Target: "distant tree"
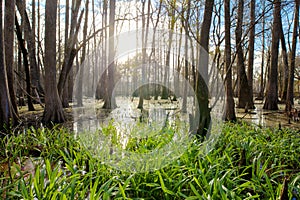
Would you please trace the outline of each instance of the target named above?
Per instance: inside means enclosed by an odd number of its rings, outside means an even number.
[[[96,17],[95,4],[95,0],[92,0],[92,17],[93,15],[92,24],[93,31],[95,34],[96,30],[96,21],[97,21]],[[96,75],[99,74],[99,61],[101,60],[97,55],[94,60],[95,64],[93,66],[94,69],[93,69]],[[94,51],[95,53],[98,49],[99,48],[97,44],[97,37],[98,36],[94,35],[93,40],[94,47]],[[95,91],[97,83],[96,82],[96,76],[93,76],[92,91],[93,92]],[[103,30],[102,33],[103,35]]]
[[[175,71],[176,69],[176,76],[174,78],[174,84],[175,94],[180,95],[178,97],[182,96],[181,95],[180,92],[181,87],[180,87],[181,85],[179,79],[180,81],[180,76],[181,66],[180,61],[181,63],[181,48],[180,48],[182,44],[182,38],[183,28],[181,25],[179,29],[179,34],[175,35],[180,38],[175,40],[178,40],[177,45],[177,65]],[[176,95],[174,95],[174,100],[177,100],[176,97],[177,99]]]
[[[146,45],[148,37],[149,22],[150,17],[149,12],[150,14],[150,0],[148,3],[148,10],[147,14],[148,14],[147,20],[146,22],[145,14],[145,10],[146,0],[145,0],[143,1],[142,2],[142,80],[143,82],[146,78]],[[145,97],[146,99],[146,94],[147,92],[145,91],[146,87],[140,87],[139,92],[139,102],[137,108],[142,109],[143,109],[143,104]]]
[[[85,6],[85,20],[83,30],[83,45],[82,50],[81,63],[79,67],[78,78],[79,81],[78,82],[76,98],[77,102],[77,106],[83,106],[83,92],[82,94],[83,87],[83,83],[84,69],[85,65],[84,63],[86,55],[86,41],[88,25],[88,19],[89,1],[86,1]]]
[[[288,86],[287,95],[286,106],[285,110],[290,112],[294,103],[293,99],[294,97],[294,82],[295,64],[296,57],[297,39],[297,35],[299,35],[298,29],[299,25],[299,12],[300,0],[295,0],[295,5],[294,22],[293,33],[292,46],[290,58],[290,65],[288,81],[289,82]]]
[[[281,0],[276,0],[274,1],[273,22],[272,37],[271,58],[271,62],[268,79],[267,89],[267,93],[263,108],[263,109],[272,110],[278,110],[278,59],[279,45],[280,29],[281,9]]]
[[[26,87],[27,99],[28,109],[29,111],[33,111],[35,110],[34,108],[31,93],[32,95],[31,88],[31,84],[30,71],[28,57],[28,52],[25,46],[25,41],[22,37],[22,33],[21,28],[18,22],[17,17],[16,15],[15,17],[16,35],[17,35],[18,41],[19,46],[22,53],[23,59],[23,63],[26,79]]]
[[[45,87],[45,107],[42,121],[46,124],[55,123],[60,123],[65,121],[65,117],[60,97],[59,96],[56,81],[56,22],[57,0],[46,0],[45,15],[45,55],[44,59],[45,67],[45,85],[48,87]]]
[[[265,18],[266,0],[262,0],[263,8],[263,12],[264,14],[262,16],[262,48],[261,65],[260,78],[260,90],[257,99],[262,100],[264,99],[264,76],[265,58],[265,40],[266,36],[265,31]]]
[[[108,71],[107,78],[107,92],[104,98],[104,103],[103,108],[108,109],[113,109],[116,107],[116,103],[115,99],[113,95],[114,84],[115,68],[115,47],[114,43],[115,23],[115,0],[110,0],[109,10],[110,8],[109,17],[109,45],[108,64],[109,62],[107,73]]]
[[[18,24],[17,20],[15,20],[16,30],[19,45],[22,52],[24,69],[25,69],[26,83],[27,102],[28,106],[28,110],[31,111],[35,110],[34,108],[32,96],[35,96],[33,95],[32,86],[32,79],[31,75],[35,74],[37,66],[37,64],[35,56],[35,41],[30,22],[28,15],[26,11],[26,1],[24,0],[16,0],[16,4],[19,12],[21,16],[22,21],[21,28]],[[37,90],[42,91],[41,87],[40,86],[39,88],[37,84],[34,84],[34,86]],[[37,79],[33,79],[37,81],[34,83],[38,83]],[[34,78],[40,76],[33,76]],[[16,15],[15,18],[17,19]],[[23,35],[21,34],[24,33]]]
[[[33,87],[36,88],[39,93],[43,93],[43,89],[40,82],[40,71],[36,58],[35,31],[32,29],[35,29],[35,22],[32,23],[32,26],[26,10],[26,1],[24,0],[16,0],[16,4],[20,14],[21,15],[22,23],[24,30],[24,40],[25,40],[27,44],[26,46],[28,50],[28,55],[30,67],[30,75],[31,81],[30,81]],[[30,95],[33,96],[31,92],[30,90]]]
[[[66,84],[68,80],[69,76],[70,73],[73,68],[73,63],[76,56],[80,48],[76,48],[76,45],[78,40],[78,36],[80,28],[80,26],[83,16],[83,10],[79,13],[81,2],[81,0],[72,0],[72,4],[71,21],[69,29],[68,37],[66,46],[64,54],[64,59],[62,63],[61,72],[59,76],[57,87],[58,87],[58,92],[61,99],[66,98],[68,98],[68,95],[64,95],[63,96],[65,88],[67,90]],[[63,102],[67,103],[67,99],[64,99]],[[68,107],[68,105],[64,105],[64,107]]]
[[[96,93],[95,95],[97,100],[101,99],[105,99],[104,98],[106,94],[106,88],[107,77],[107,73],[106,69],[103,73],[101,69],[101,76],[99,80],[98,81],[96,88]],[[108,7],[107,3],[108,4],[107,0],[103,0],[103,4],[102,21],[103,32],[102,37],[102,41],[107,41],[107,27],[106,29],[107,23]],[[102,69],[104,69],[106,68],[107,64],[107,47],[106,42],[102,42],[102,45],[101,50],[102,56],[101,63]]]
[[[189,39],[189,20],[191,8],[191,1],[189,0],[187,0],[187,6],[185,19],[182,20],[183,25],[185,29],[184,46],[185,51],[184,54],[185,58],[184,67],[184,75],[185,79],[184,84],[183,98],[182,103],[182,112],[185,113],[187,112],[187,104],[188,88],[189,70],[189,59],[188,57],[189,47],[188,43]],[[200,67],[206,68],[208,66],[202,66]],[[203,76],[203,74],[199,74],[199,76]],[[205,62],[205,61],[203,63],[207,64]],[[207,69],[204,69],[204,70],[205,71]],[[201,60],[201,59],[202,58],[198,59]],[[204,52],[203,54],[205,54]]]
[[[31,5],[32,7],[31,12],[31,16],[32,26],[31,30],[32,32],[30,33],[32,38],[32,42],[34,45],[34,47],[32,47],[32,52],[33,54],[30,59],[30,62],[35,62],[29,66],[31,66],[30,73],[32,74],[30,74],[32,82],[33,89],[40,93],[40,94],[44,94],[44,90],[42,86],[41,87],[40,74],[40,67],[37,63],[36,55],[36,10],[35,12],[36,1],[34,0],[32,0]],[[35,93],[33,90],[33,94]]]
[[[170,7],[168,10],[168,15],[170,16],[169,23],[169,32],[167,52],[166,59],[166,64],[164,68],[164,85],[168,84],[167,83],[167,80],[169,76],[170,67],[170,63],[171,55],[170,57],[171,52],[171,48],[173,35],[174,30],[176,21],[175,10],[175,6],[176,1],[172,0],[173,1],[170,1],[171,6]],[[169,96],[167,87],[163,87],[162,90],[161,100],[162,99],[168,99]],[[189,17],[187,15],[186,17],[187,21]],[[190,1],[188,0],[188,6],[190,3]],[[190,10],[189,5],[187,9],[188,10]],[[188,11],[187,11],[188,13],[190,12]],[[149,13],[148,14],[149,16]]]
[[[156,33],[156,31],[158,27],[160,20],[162,8],[163,3],[162,0],[159,0],[158,12],[156,21],[154,27],[154,33]],[[156,39],[156,35],[157,34],[153,34],[152,43],[152,51],[151,51],[149,59],[151,60],[151,55],[152,57],[152,58],[156,59],[157,49],[156,51],[155,44]],[[155,65],[154,70],[154,80],[157,81],[159,77],[159,71],[157,65]],[[159,93],[158,91],[159,85],[155,85],[154,88],[154,100],[158,100]],[[179,81],[179,77],[177,82],[176,78],[175,77],[174,80],[174,85],[178,84],[177,88],[176,86],[174,87],[178,89],[179,85],[178,83]],[[176,100],[176,96],[174,94],[174,100]]]
[[[231,24],[230,15],[230,0],[224,0],[225,6],[224,4],[225,10],[224,8],[225,22],[225,74],[226,72],[225,79],[226,100],[225,106],[225,110],[224,117],[226,121],[235,121],[236,119],[235,113],[234,102],[232,84],[232,74],[231,53],[231,45],[230,28]]]

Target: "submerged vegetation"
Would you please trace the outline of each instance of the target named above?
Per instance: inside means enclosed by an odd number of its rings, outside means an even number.
[[[188,146],[183,155],[162,169],[141,173],[129,173],[112,168],[91,155],[82,145],[76,137],[66,129],[57,127],[51,129],[27,129],[10,137],[6,137],[1,140],[1,148],[6,150],[0,152],[0,194],[2,199],[14,199],[18,198],[27,199],[156,199],[278,199],[279,197],[300,198],[300,147],[300,136],[298,131],[286,129],[262,129],[255,126],[244,124],[226,124],[217,142],[205,152],[199,150],[201,145],[196,141]],[[156,137],[155,141],[162,139],[161,143],[152,144],[152,138],[137,143],[133,140],[128,142],[128,148],[132,151],[146,152],[154,145],[164,144],[166,140],[162,137]]]

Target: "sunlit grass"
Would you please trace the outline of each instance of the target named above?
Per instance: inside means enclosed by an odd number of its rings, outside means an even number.
[[[0,152],[0,199],[101,199],[278,199],[282,190],[285,181],[288,186],[289,199],[293,197],[300,198],[300,136],[298,132],[292,130],[264,129],[243,124],[226,124],[214,147],[205,153],[199,150],[202,144],[196,142],[192,143],[187,147],[182,156],[166,166],[158,170],[141,173],[130,173],[118,170],[101,162],[87,151],[73,134],[57,127],[51,130],[45,129],[28,129],[20,133],[12,133],[12,137],[1,139],[1,149],[6,150]],[[150,151],[149,147],[142,144],[147,143],[146,139],[138,144],[137,151]],[[152,138],[150,143],[159,141],[160,137]],[[131,146],[131,152],[136,149]]]

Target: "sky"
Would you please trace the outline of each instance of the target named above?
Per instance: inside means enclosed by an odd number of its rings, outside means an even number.
[[[122,17],[124,13],[127,13],[126,18],[131,18],[136,17],[136,11],[135,0],[121,0],[117,2],[116,13],[121,13],[120,15],[115,17],[118,19]],[[284,6],[282,12],[282,19],[285,31],[285,33],[291,24],[293,20],[293,12],[290,11],[291,5],[287,4],[289,5]],[[117,26],[117,32],[121,33],[130,30],[134,30],[136,27],[136,22],[132,21],[128,21],[122,20],[123,21],[118,21]],[[262,37],[257,37],[256,40],[255,65],[255,69],[259,71],[261,61]],[[102,0],[95,0],[96,30],[102,27],[101,17],[102,9]],[[61,37],[65,36],[64,35],[64,30],[65,8],[65,0],[59,0],[60,7],[61,33]],[[89,13],[89,24],[88,33],[92,27],[93,18],[92,11],[92,7],[91,5],[92,1],[90,0]],[[42,24],[42,33],[44,28],[43,25],[43,17],[45,2],[45,0],[40,0],[40,6],[42,15],[40,20]],[[270,12],[270,17],[266,19],[267,26],[272,23],[272,12]],[[247,13],[249,9],[247,5],[245,7],[245,18],[246,20],[248,15]],[[257,7],[262,7],[262,1],[256,0]],[[286,34],[287,45],[291,39],[291,35]],[[261,24],[258,24],[256,28],[256,32],[259,32],[261,29]],[[26,1],[28,2],[27,8],[30,14],[31,2]],[[269,33],[266,38],[268,44],[271,38]],[[234,32],[233,30],[232,44],[235,44],[234,37]],[[82,10],[84,7],[85,1],[83,0],[81,4]],[[151,5],[154,5],[158,2],[153,0]],[[299,44],[297,54],[300,55],[300,49]],[[221,25],[221,31],[224,30],[223,25]],[[215,47],[211,46],[211,51],[213,51]],[[235,5],[232,1],[232,8]],[[222,16],[220,17],[223,18],[222,13],[218,13]],[[36,7],[38,6],[38,2],[36,2]],[[141,3],[138,8],[141,9]],[[141,22],[139,22],[139,26],[141,26]],[[259,10],[257,14],[262,11]],[[222,8],[220,12],[223,12]],[[167,26],[167,23],[163,26]],[[286,47],[289,48],[289,46]]]

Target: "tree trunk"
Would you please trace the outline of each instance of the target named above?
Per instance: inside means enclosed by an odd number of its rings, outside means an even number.
[[[248,53],[249,51],[248,58],[248,77],[247,75],[249,87],[249,92],[250,104],[253,104],[252,108],[254,108],[253,95],[253,75],[254,57],[255,39],[255,8],[256,2],[255,0],[251,0],[250,7],[251,11],[250,12],[250,21],[251,19],[250,25],[249,42]]]
[[[247,107],[250,108],[254,108],[254,105],[253,100],[250,95],[250,90],[248,82],[248,79],[246,74],[244,56],[242,44],[242,28],[243,20],[244,4],[244,0],[239,0],[238,3],[238,13],[236,31],[236,40],[237,56],[238,76],[238,103],[237,107],[239,108],[243,108]]]
[[[142,49],[146,48],[145,47],[145,29],[146,25],[145,14],[145,8],[146,0],[142,1]],[[137,108],[139,109],[143,109],[143,104],[145,96],[145,93],[144,88],[146,87],[141,86],[143,87],[139,87],[139,102]],[[142,66],[142,84],[145,79],[144,79],[146,75],[145,68],[146,67]],[[142,57],[142,64],[144,64],[144,57]]]
[[[17,90],[17,96],[19,97],[18,100],[18,106],[26,106],[25,101],[24,93],[23,89],[25,84],[23,79],[19,79],[20,83],[20,84]],[[23,70],[22,61],[22,51],[20,47],[20,44],[18,47],[17,69],[18,68],[17,70],[18,74],[24,74]]]
[[[0,31],[0,76],[2,77],[0,80],[0,97],[1,95],[0,104],[0,130],[5,130],[9,129],[10,123],[11,118],[13,117],[12,112],[12,107],[10,101],[9,88],[8,90],[7,74],[5,65],[5,61],[3,38],[3,29],[1,28]],[[0,0],[0,19],[1,17],[0,23],[0,27],[2,27],[3,27],[3,21],[2,23],[3,15],[2,0]]]
[[[85,62],[84,64],[86,53],[86,41],[87,33],[88,17],[89,1],[86,1],[85,8],[85,21],[83,29],[83,40],[84,46],[83,44],[82,50],[81,63],[79,67],[80,67],[78,74],[79,78],[77,92],[76,97],[77,95],[76,101],[77,99],[77,106],[83,106],[83,86],[83,80],[84,72]]]
[[[66,0],[65,15],[65,24],[64,41],[64,59],[68,56],[67,55],[68,51],[67,52],[68,46],[69,33],[70,9],[70,0]],[[63,107],[67,107],[69,106],[67,102],[66,103],[67,98],[69,101],[70,99],[73,100],[73,95],[72,93],[73,89],[73,85],[70,80],[72,79],[73,81],[73,77],[74,76],[69,76],[68,80],[66,83],[66,87],[65,85],[64,89],[65,92],[63,93],[62,100]],[[67,62],[64,60],[63,60],[63,62]],[[67,93],[65,90],[68,90]],[[70,72],[71,73],[73,74],[74,73]]]
[[[39,67],[37,64],[36,58],[35,37],[33,29],[30,24],[29,18],[27,14],[26,9],[24,6],[24,1],[22,0],[16,0],[16,4],[20,14],[21,14],[23,25],[24,23],[24,29],[25,37],[24,37],[27,43],[28,53],[29,53],[30,69],[30,74],[32,82],[33,87],[37,89],[39,93],[43,93],[44,92],[40,82],[40,72]]]
[[[103,108],[108,109],[113,109],[116,107],[116,103],[115,98],[113,95],[114,84],[115,68],[115,55],[114,44],[115,16],[115,0],[110,0],[110,4],[109,9],[110,7],[109,20],[109,47],[108,64],[109,62],[108,68],[107,87],[107,93],[105,97]]]
[[[181,51],[182,39],[182,35],[183,29],[181,25],[180,30],[178,45],[177,54],[177,59],[176,76],[174,78],[175,95],[176,94],[179,96],[174,96],[174,99],[182,96],[181,94],[180,79],[181,63],[180,65],[181,59]],[[178,37],[178,34],[177,35]],[[177,39],[176,40],[177,42]]]
[[[269,73],[269,77],[268,82],[266,99],[264,104],[263,109],[272,110],[278,110],[278,57],[279,45],[280,29],[281,9],[281,0],[275,0],[274,2],[273,23],[272,35],[271,62]]]
[[[280,37],[282,50],[283,64],[283,87],[281,95],[281,101],[285,102],[287,97],[288,82],[289,72],[289,67],[287,51],[286,43],[284,34],[282,25],[282,21],[280,18]]]
[[[69,75],[67,78],[67,82],[66,80],[65,84],[61,98],[61,100],[63,108],[68,108],[69,106],[69,83],[68,79],[69,81]]]
[[[188,72],[189,74],[188,65],[189,65],[188,58],[188,46],[189,28],[189,20],[191,5],[191,1],[189,0],[187,2],[187,8],[185,20],[182,20],[183,25],[185,28],[185,62],[184,67],[185,71],[184,74],[185,78],[183,83],[184,83],[183,99],[182,103],[182,107],[181,111],[184,113],[187,113],[187,105],[188,87],[189,77]]]
[[[96,87],[96,78],[99,72],[99,63],[98,65],[99,60],[100,60],[98,56],[97,55],[94,59],[95,64],[93,66],[93,70],[95,75],[93,75],[92,90],[92,92],[94,92]],[[92,22],[93,32],[95,34],[96,32],[96,24],[95,7],[95,0],[92,0],[92,14],[93,18]],[[93,45],[94,43],[93,48],[94,46],[94,52],[96,52],[98,47],[96,39],[97,38],[96,35],[95,35],[94,34],[93,40],[94,40]],[[94,93],[92,93],[92,96],[94,96]]]
[[[44,91],[41,85],[40,80],[40,68],[37,61],[36,56],[36,20],[35,3],[36,5],[35,0],[32,0],[32,30],[31,36],[33,41],[31,42],[35,45],[34,46],[32,49],[32,51],[33,55],[31,55],[30,62],[32,62],[34,63],[29,66],[31,66],[30,70],[31,74],[30,74],[32,82],[33,89],[36,89],[40,94],[44,94]]]
[[[98,81],[96,89],[96,99],[101,100],[99,99],[104,99],[104,98],[106,95],[106,88],[107,72],[105,69],[107,65],[107,47],[106,43],[107,37],[107,11],[108,7],[107,4],[107,0],[104,0],[103,3],[102,26],[104,30],[103,29],[102,42],[103,40],[102,45],[103,45],[101,50],[102,52],[102,58],[101,62],[102,70],[100,68],[101,75],[99,80]],[[136,79],[133,80],[136,81]]]
[[[225,12],[224,10],[225,18],[225,73],[226,71],[225,81],[226,99],[225,108],[224,119],[227,121],[235,121],[236,119],[235,113],[234,102],[232,84],[232,75],[231,54],[231,47],[230,26],[231,22],[230,17],[230,0],[225,0]]]
[[[57,18],[58,35],[57,33],[58,39],[58,60],[57,62],[59,67],[63,66],[62,65],[62,47],[61,30],[61,9],[57,9]],[[69,106],[69,96],[68,91],[69,93],[68,86],[68,81],[66,81],[61,99],[63,108],[68,108]],[[57,0],[59,5],[61,1],[59,0]]]
[[[260,91],[258,96],[258,100],[263,100],[264,96],[264,73],[265,57],[265,15],[263,15],[262,22],[262,55],[261,68],[261,72],[260,77],[261,75],[260,82]],[[265,13],[266,6],[265,5],[265,0],[263,0],[263,13]]]
[[[74,60],[79,50],[75,48],[76,42],[77,42],[80,25],[83,15],[83,9],[81,12],[78,19],[77,19],[81,2],[81,0],[73,0],[72,3],[72,9],[71,24],[70,31],[67,44],[66,45],[64,59],[62,69],[59,78],[58,84],[57,84],[59,95],[62,99],[63,92],[65,88],[65,85],[68,80],[68,77],[73,65]]]
[[[15,122],[18,118],[18,111],[14,85],[14,38],[15,8],[15,1],[13,0],[5,0],[5,15],[4,24],[5,22],[4,36],[5,40],[4,44],[5,50],[5,59],[7,74],[7,78],[10,97],[11,102],[13,110],[12,114]]]
[[[299,21],[299,10],[300,0],[295,0],[295,10],[293,34],[292,47],[290,58],[290,65],[288,81],[288,88],[286,104],[285,110],[287,111],[291,111],[293,103],[295,102],[293,101],[294,95],[294,79],[295,63],[297,44],[297,40]]]
[[[159,1],[159,6],[158,10],[157,19],[154,26],[154,32],[152,40],[152,50],[149,58],[150,60],[152,55],[152,58],[156,59],[156,51],[155,46],[156,36],[156,32],[160,18],[162,7],[162,0]],[[159,73],[158,72],[159,70],[157,65],[155,66],[154,67],[154,82],[158,82]],[[158,100],[158,95],[159,97],[158,90],[158,84],[155,84],[154,87],[154,100]],[[176,83],[173,84],[176,85]],[[174,80],[175,82],[175,79]],[[175,99],[175,96],[174,97]]]
[[[175,12],[174,7],[175,9],[174,1],[171,1],[170,4],[172,4],[170,8],[168,9],[172,9],[169,12],[169,16],[171,16],[169,23],[169,33],[168,46],[166,58],[166,64],[164,72],[164,84],[165,86],[167,85],[167,81],[169,76],[170,62],[170,56],[171,52],[170,52],[173,38],[173,34],[175,26],[176,21],[175,16]],[[162,99],[168,99],[169,94],[169,89],[166,87],[163,87],[162,92],[161,100]],[[149,16],[149,13],[148,14]],[[188,16],[187,17],[188,19]]]
[[[25,47],[25,45],[24,40],[23,40],[21,31],[20,27],[18,23],[17,16],[15,16],[16,34],[17,34],[18,42],[22,52],[23,58],[23,62],[25,70],[26,80],[26,89],[27,97],[28,109],[29,111],[33,111],[35,110],[32,102],[31,91],[31,82],[29,66],[27,55],[28,55],[27,50]]]
[[[56,20],[57,0],[46,0],[45,17],[45,56],[44,60],[45,66],[45,85],[48,85],[45,88],[45,107],[42,121],[45,124],[60,123],[65,121],[65,117],[60,97],[59,98],[56,82]]]
[[[211,120],[209,104],[209,93],[207,84],[208,82],[208,68],[209,36],[212,18],[212,14],[213,10],[214,0],[205,0],[205,8],[203,21],[201,29],[200,40],[200,46],[201,46],[200,53],[200,59],[204,58],[204,62],[200,62],[198,70],[198,74],[196,84],[196,95],[198,103],[198,107],[200,114],[199,122],[197,132],[198,137],[203,139],[205,137],[210,126]],[[202,48],[207,52],[201,52]]]

